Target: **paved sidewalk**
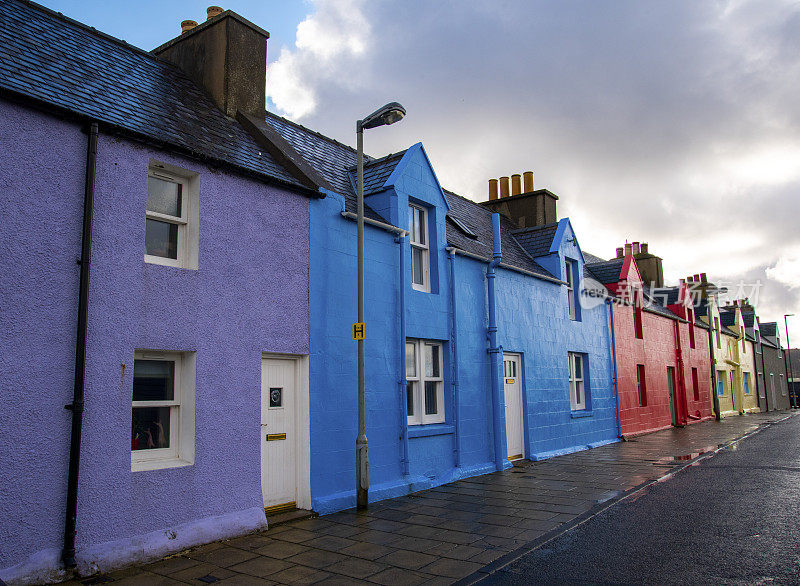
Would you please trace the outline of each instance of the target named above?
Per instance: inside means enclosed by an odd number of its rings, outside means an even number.
[[[348,511],[278,526],[267,531],[190,549],[155,563],[113,572],[106,577],[118,584],[312,584],[448,584],[467,578],[487,565],[513,557],[516,550],[551,535],[610,500],[642,484],[666,476],[704,454],[791,413],[781,412],[727,418],[719,423],[713,421],[637,437],[632,440],[534,463],[524,462],[510,470],[467,479],[422,492],[372,504],[367,512]]]

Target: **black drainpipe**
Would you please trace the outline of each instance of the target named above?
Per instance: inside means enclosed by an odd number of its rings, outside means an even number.
[[[74,379],[73,402],[64,407],[72,412],[72,418],[64,540],[62,560],[66,568],[76,567],[75,549],[77,498],[82,421],[84,402],[84,389],[88,302],[95,176],[97,148],[98,125],[95,121],[89,125],[86,167],[81,256],[78,262],[80,266],[80,281]]]

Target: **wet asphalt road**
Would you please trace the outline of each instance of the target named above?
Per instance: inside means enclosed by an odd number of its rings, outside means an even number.
[[[482,584],[609,584],[800,584],[800,417],[794,417],[775,424],[688,468],[668,480],[653,485],[608,509],[487,578]]]

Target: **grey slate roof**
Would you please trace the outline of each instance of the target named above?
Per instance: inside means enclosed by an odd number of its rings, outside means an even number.
[[[645,307],[654,312],[673,319],[679,318],[679,316],[667,308],[665,301],[668,298],[664,291],[669,292],[669,289],[661,289],[655,290],[645,286],[643,288],[645,299],[647,303]]]
[[[606,262],[607,259],[605,259],[585,251],[582,251],[584,257],[585,263],[599,263]]]
[[[364,164],[364,194],[369,195],[381,191],[386,181],[394,170],[406,151],[404,150],[369,162]],[[352,185],[357,185],[357,167],[351,167],[350,174]]]
[[[702,317],[706,316],[708,312],[708,299],[696,298],[695,301],[694,308],[695,316]]]
[[[746,328],[753,328],[755,320],[755,312],[743,312],[742,315],[744,324]]]
[[[297,150],[300,155],[334,188],[336,192],[344,196],[347,201],[347,210],[355,212],[356,204],[355,195],[348,171],[352,167],[357,164],[357,153],[354,149],[337,141],[273,113],[267,112],[266,121],[272,127]],[[365,155],[365,164],[373,159]]]
[[[225,117],[207,94],[176,67],[148,53],[42,7],[22,0],[2,0],[0,23],[0,90],[33,98],[47,104],[131,133],[140,137],[171,145],[183,151],[231,164],[252,172],[295,185],[302,185],[268,153],[261,148],[239,124]]]
[[[727,327],[735,325],[735,313],[733,312],[721,310],[720,313],[720,320],[722,325]]]
[[[450,213],[466,223],[477,234],[477,239],[470,238],[448,222],[446,236],[449,245],[488,260],[492,258],[493,249],[492,232],[492,215],[491,211],[477,203],[447,190],[443,190],[450,206]],[[529,256],[512,235],[514,225],[501,215],[501,225],[502,263],[521,269],[546,278],[557,278]]]
[[[612,259],[612,260],[596,263],[587,263],[588,268],[597,278],[603,284],[617,283],[624,263],[624,259]]]
[[[765,345],[777,349],[781,348],[778,341],[774,336],[766,336],[762,335],[761,338],[762,345]]]
[[[651,289],[650,292],[651,295],[658,298],[661,303],[665,306],[677,304],[679,300],[680,287],[662,287],[657,289]]]
[[[514,237],[524,250],[533,257],[545,256],[550,254],[550,249],[558,226],[558,222],[553,223],[531,228],[519,229],[513,231]]]
[[[774,338],[777,334],[777,322],[767,322],[763,323],[759,322],[759,328],[762,336],[769,336]]]

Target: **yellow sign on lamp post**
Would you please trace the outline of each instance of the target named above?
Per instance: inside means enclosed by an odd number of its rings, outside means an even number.
[[[352,336],[353,340],[365,340],[365,334],[364,329],[365,327],[363,322],[353,323],[352,330]]]

